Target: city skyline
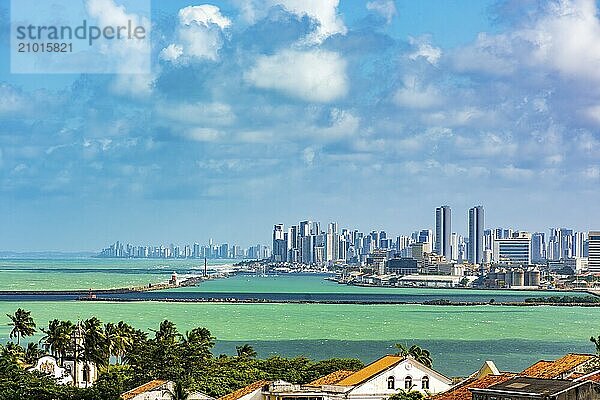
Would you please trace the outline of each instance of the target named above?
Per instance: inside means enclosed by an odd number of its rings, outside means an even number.
[[[446,203],[456,210],[467,210],[477,203],[486,207],[486,225],[546,232],[548,226],[567,226],[579,231],[596,230],[600,216],[600,129],[600,23],[597,0],[527,2],[489,0],[460,2],[369,0],[361,1],[327,0],[312,1],[278,0],[152,1],[150,16],[131,7],[119,8],[119,0],[97,0],[87,11],[90,24],[100,19],[112,26],[125,14],[133,21],[147,16],[152,22],[150,74],[124,70],[111,74],[12,74],[9,1],[0,3],[0,210],[3,217],[0,244],[2,251],[94,251],[119,238],[148,242],[181,242],[223,237],[246,246],[269,237],[271,221],[295,221],[307,216],[365,229],[413,231],[432,224],[431,210]],[[452,216],[453,232],[468,232],[468,222],[462,211]],[[136,61],[139,55],[133,50],[126,55]]]

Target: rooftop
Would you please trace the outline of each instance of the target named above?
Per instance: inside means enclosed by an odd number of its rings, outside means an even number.
[[[163,380],[156,379],[158,380],[153,380],[148,382],[133,389],[122,394],[120,399],[127,400],[131,399],[140,394],[154,390],[159,388],[167,383],[169,381]]]
[[[345,386],[352,386],[357,385],[386,370],[389,368],[394,366],[404,360],[404,357],[391,355],[387,355],[366,366],[362,369],[353,373],[335,384]]]
[[[262,380],[254,382],[247,386],[239,389],[233,392],[223,396],[217,400],[237,400],[244,396],[253,392],[265,386],[269,385],[272,381]]]
[[[589,361],[595,357],[594,355],[586,354],[578,354],[570,353],[554,361],[547,361],[543,360],[539,361],[522,371],[520,375],[527,377],[552,379],[560,376],[573,370],[579,366]]]
[[[506,381],[514,377],[516,374],[508,373],[504,373],[499,375],[487,375],[480,378],[471,378],[443,393],[438,394],[432,397],[432,400],[472,400],[472,394],[469,388],[487,388],[492,385]]]
[[[578,381],[590,381],[599,383],[600,381],[600,370],[599,370],[586,374],[581,374],[575,379]],[[572,375],[571,378],[573,378]]]
[[[498,392],[508,392],[549,396],[555,395],[571,388],[584,384],[586,382],[575,382],[570,380],[554,379],[545,379],[525,377],[515,377],[515,378],[496,384],[482,390]]]
[[[355,371],[343,370],[339,370],[317,379],[307,384],[306,386],[313,386],[332,385],[337,384],[344,379],[355,373]]]

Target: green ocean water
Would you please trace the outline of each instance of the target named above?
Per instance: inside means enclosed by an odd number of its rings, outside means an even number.
[[[304,355],[318,359],[333,356],[358,357],[369,362],[384,353],[393,351],[393,343],[421,343],[432,350],[440,370],[451,375],[464,375],[475,369],[486,359],[495,360],[504,370],[520,370],[540,358],[555,358],[568,351],[594,351],[588,336],[600,333],[600,309],[575,307],[523,307],[489,306],[455,307],[411,305],[342,305],[320,304],[242,304],[131,302],[120,303],[67,301],[69,302],[0,302],[0,314],[9,313],[20,307],[30,310],[40,326],[45,326],[50,318],[78,320],[96,316],[104,321],[124,320],[141,329],[156,328],[162,319],[171,319],[183,332],[197,326],[207,327],[218,339],[217,352],[232,353],[238,343],[252,343],[262,354]],[[2,323],[0,327],[0,338],[8,338],[9,327]]]
[[[465,375],[477,368],[487,359],[495,360],[501,369],[518,371],[539,359],[552,359],[570,351],[591,352],[595,349],[589,341],[590,336],[600,334],[600,308],[535,306],[531,307],[497,306],[492,305],[463,307],[457,306],[328,304],[271,304],[136,302],[19,301],[0,301],[0,343],[8,340],[8,318],[2,316],[20,307],[31,311],[39,326],[45,326],[50,319],[83,319],[95,316],[106,322],[123,320],[141,329],[155,328],[164,319],[174,320],[182,332],[198,326],[208,327],[218,340],[215,353],[235,353],[235,344],[252,343],[261,355],[280,354],[288,356],[303,355],[318,359],[330,357],[358,357],[367,362],[393,350],[394,342],[419,343],[432,351],[437,368],[449,375]],[[117,287],[165,281],[174,270],[183,275],[197,273],[203,268],[201,260],[126,260],[81,259],[77,260],[0,260],[0,289],[55,289]],[[291,293],[366,294],[397,293],[416,299],[434,294],[442,297],[478,299],[491,296],[509,299],[532,295],[549,295],[541,292],[409,289],[352,287],[325,281],[322,276],[285,275],[264,277],[242,275],[230,278],[209,281],[193,288],[181,288],[173,291],[208,293]]]
[[[78,259],[0,259],[0,290],[46,290],[99,289],[128,287],[168,281],[173,271],[201,274],[204,267],[204,260],[181,260],[137,259],[133,260],[121,259],[109,259],[82,258]],[[234,260],[209,260],[209,266],[232,264]]]

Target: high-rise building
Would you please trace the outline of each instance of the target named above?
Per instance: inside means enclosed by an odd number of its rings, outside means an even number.
[[[591,273],[600,273],[600,230],[598,231],[590,231],[588,234],[588,268]]]
[[[579,258],[584,257],[586,237],[585,232],[575,232],[573,236],[572,251],[572,257]]]
[[[532,235],[531,244],[531,261],[534,263],[546,263],[546,253],[545,234],[541,232],[537,232]]]
[[[273,261],[278,262],[283,262],[287,261],[287,252],[288,254],[287,244],[285,238],[284,224],[274,224],[273,236],[272,257]]]
[[[498,239],[494,241],[493,258],[495,262],[510,264],[529,265],[531,262],[531,234],[527,232],[518,232],[512,234],[512,237],[508,238]]]
[[[451,208],[448,206],[443,206],[436,208],[436,222],[435,245],[435,251],[438,255],[442,255],[448,260],[452,259],[452,255],[450,239],[451,235]]]
[[[483,262],[484,222],[484,210],[483,206],[475,206],[469,210],[468,222],[469,232],[468,257],[469,262],[473,264],[480,264]]]

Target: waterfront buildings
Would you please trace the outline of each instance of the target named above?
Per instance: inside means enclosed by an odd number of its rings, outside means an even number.
[[[160,258],[164,259],[179,258],[232,259],[263,259],[271,257],[271,249],[267,246],[258,244],[254,246],[244,249],[237,245],[230,246],[228,243],[216,244],[211,239],[207,245],[200,246],[197,242],[192,246],[188,245],[180,246],[172,244],[168,245],[152,246],[148,245],[142,246],[137,246],[130,244],[125,244],[118,241],[99,252],[98,257],[103,258]]]
[[[481,206],[475,206],[469,210],[468,219],[469,240],[468,247],[468,259],[471,264],[481,264],[483,261],[483,252],[484,248],[483,244],[484,226],[484,208]]]
[[[436,216],[435,251],[438,255],[442,255],[448,260],[452,260],[451,235],[452,235],[451,228],[451,210],[449,206],[442,206],[437,208],[436,209]]]

